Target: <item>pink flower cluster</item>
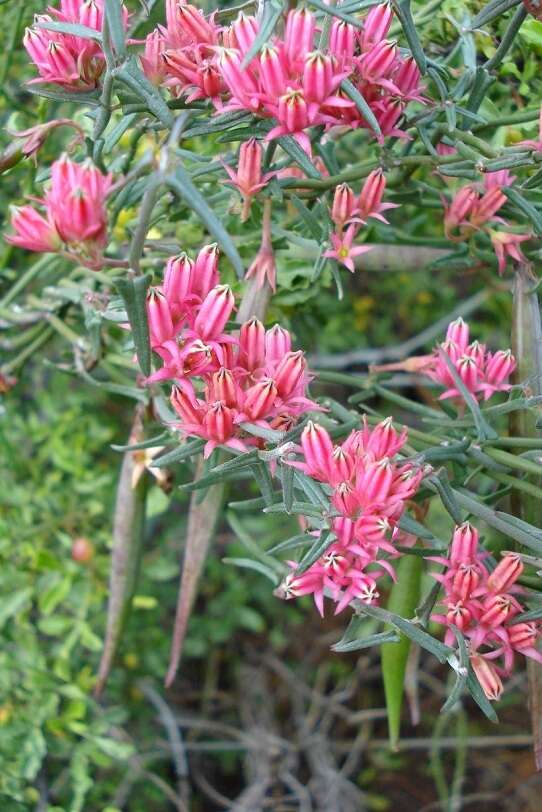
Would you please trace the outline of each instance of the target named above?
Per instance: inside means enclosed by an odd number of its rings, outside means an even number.
[[[522,251],[519,244],[531,238],[531,234],[522,234],[490,228],[489,223],[494,221],[509,226],[506,220],[496,214],[508,200],[502,189],[512,184],[515,178],[506,170],[485,174],[484,185],[468,184],[460,188],[449,204],[444,201],[445,212],[444,227],[446,237],[455,242],[463,242],[477,232],[484,230],[489,234],[497,258],[499,274],[504,274],[508,258],[519,264],[529,264]]]
[[[55,22],[83,25],[98,32],[102,31],[104,8],[104,0],[61,0],[59,9],[48,7],[49,14],[36,15],[34,26],[26,29],[23,41],[24,46],[39,72],[39,78],[33,79],[30,83],[54,83],[71,90],[90,90],[95,88],[105,66],[105,59],[100,43],[96,40],[58,32],[43,28],[39,25]],[[126,8],[122,5],[122,11],[125,27],[129,16]]]
[[[366,225],[368,219],[372,218],[388,223],[383,214],[384,211],[397,207],[396,204],[382,202],[386,186],[386,180],[382,170],[378,169],[371,172],[365,182],[360,194],[356,196],[350,186],[344,183],[336,187],[330,214],[336,229],[331,236],[332,248],[324,253],[324,256],[335,260],[346,267],[351,273],[355,271],[354,258],[370,250],[371,246],[353,246],[353,242],[363,225]]]
[[[432,615],[433,620],[447,627],[445,638],[446,644],[453,644],[455,639],[451,626],[458,628],[469,642],[471,664],[487,697],[491,700],[499,699],[503,689],[501,676],[507,676],[511,673],[516,652],[542,663],[542,655],[536,647],[541,635],[536,622],[523,622],[514,620],[525,610],[515,595],[521,594],[522,590],[516,583],[523,570],[523,564],[516,554],[506,552],[493,572],[485,564],[488,554],[479,549],[479,536],[477,530],[467,523],[455,528],[448,558],[432,558],[446,567],[444,574],[432,574],[442,584],[444,591],[444,613]],[[501,666],[494,662],[502,657]]]
[[[163,284],[149,290],[147,309],[152,350],[163,360],[163,366],[149,378],[149,382],[173,380],[171,402],[181,421],[175,425],[183,434],[206,439],[204,457],[208,456],[218,445],[241,451],[263,444],[259,439],[243,430],[243,423],[284,431],[292,427],[300,414],[309,409],[320,409],[306,396],[310,377],[303,351],[293,351],[289,332],[278,325],[268,330],[255,317],[243,324],[237,332],[227,332],[227,323],[234,309],[234,296],[229,286],[219,284],[217,246],[209,245],[202,248],[194,261],[185,254],[167,260]]]
[[[151,81],[168,86],[174,96],[184,96],[190,101],[209,98],[219,110],[247,110],[259,116],[277,121],[266,138],[292,135],[309,154],[310,143],[306,130],[313,125],[359,127],[370,128],[354,103],[340,88],[341,82],[348,78],[367,101],[378,122],[383,135],[405,136],[397,125],[407,104],[411,101],[424,102],[418,67],[411,57],[403,57],[395,43],[386,39],[393,17],[391,5],[383,3],[370,9],[361,29],[335,18],[331,26],[328,44],[323,51],[318,50],[318,28],[315,16],[306,7],[288,11],[282,36],[276,35],[245,67],[244,59],[259,32],[259,21],[241,12],[229,27],[218,27],[214,14],[208,17],[189,3],[168,0],[166,7],[166,27],[160,26],[147,37],[141,64]]]
[[[459,377],[467,389],[475,398],[487,400],[496,392],[510,390],[509,378],[516,366],[515,359],[510,350],[500,350],[494,353],[487,350],[486,346],[476,341],[470,342],[469,327],[460,317],[448,326],[446,340],[438,346],[432,356],[420,359],[420,365],[423,371],[439,384],[447,388],[440,396],[440,399],[455,398],[461,397],[448,366],[443,358],[444,354],[450,359]]]
[[[389,417],[371,430],[365,421],[362,429],[353,431],[341,445],[334,445],[328,433],[322,426],[309,422],[301,437],[301,445],[304,461],[290,463],[310,477],[325,485],[330,499],[331,531],[335,537],[323,556],[303,573],[296,574],[296,562],[289,562],[292,569],[276,592],[278,596],[287,599],[311,593],[322,616],[324,597],[329,597],[337,603],[335,613],[340,613],[354,598],[370,605],[378,601],[377,580],[386,573],[395,578],[393,568],[389,560],[382,558],[382,552],[394,558],[399,554],[394,543],[408,540],[398,528],[398,522],[404,510],[406,502],[414,496],[425,472],[409,463],[402,463],[394,459],[408,438],[405,430],[399,435],[393,427]],[[318,530],[313,533],[318,538],[322,531]]]
[[[62,252],[91,269],[99,269],[103,262],[103,250],[107,242],[107,217],[105,202],[112,183],[112,175],[104,175],[89,162],[77,163],[63,156],[52,165],[50,185],[44,198],[36,201],[42,209],[43,213],[30,204],[13,208],[11,222],[14,233],[5,237],[9,243],[32,251],[43,252]]]

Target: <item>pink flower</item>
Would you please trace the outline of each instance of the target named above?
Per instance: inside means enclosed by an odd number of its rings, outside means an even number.
[[[350,220],[357,211],[357,208],[353,191],[345,182],[337,186],[335,189],[331,213],[331,218],[335,225],[340,229]]]
[[[61,240],[48,213],[44,217],[30,205],[19,207],[13,207],[11,215],[11,225],[15,233],[5,237],[6,241],[19,247],[38,252],[57,252],[61,246]]]
[[[374,218],[380,220],[381,222],[388,223],[388,221],[381,212],[398,207],[397,204],[389,203],[383,203],[382,200],[386,186],[386,179],[381,169],[377,169],[372,171],[367,178],[361,191],[358,202],[358,211],[361,222],[365,222],[369,218]]]
[[[519,246],[523,242],[531,239],[531,234],[515,234],[511,232],[489,230],[490,237],[498,262],[498,271],[501,276],[505,271],[508,258],[519,265],[528,265],[528,261]]]
[[[275,594],[285,599],[312,593],[319,612],[323,615],[324,597],[329,596],[336,604],[336,614],[355,599],[374,604],[378,600],[377,580],[385,574],[395,577],[391,563],[381,557],[381,551],[397,556],[394,544],[406,540],[397,526],[407,500],[413,497],[421,482],[423,471],[395,461],[394,456],[406,440],[406,431],[399,435],[387,419],[371,430],[365,419],[362,431],[353,431],[341,445],[335,446],[325,428],[310,421],[301,436],[302,461],[294,460],[290,464],[312,478],[325,484],[330,495],[330,506],[341,515],[330,522],[330,545],[322,557],[304,573],[297,575],[295,562],[288,562],[293,569]],[[317,537],[322,531],[315,531]]]
[[[238,168],[236,172],[224,163],[223,165],[230,178],[229,183],[237,188],[243,199],[243,207],[240,221],[244,221],[248,218],[253,197],[265,186],[274,173],[262,174],[262,164],[263,152],[261,144],[254,137],[240,146]]]
[[[164,37],[160,30],[155,29],[146,36],[144,53],[140,57],[141,66],[146,76],[153,84],[160,85],[166,77],[167,69],[163,56],[166,46],[166,42]]]
[[[355,227],[350,226],[343,235],[335,233],[331,234],[331,240],[333,248],[324,252],[323,256],[329,258],[334,259],[339,263],[344,265],[349,271],[353,273],[355,269],[354,261],[355,257],[359,256],[371,250],[371,246],[364,245],[362,246],[353,246],[352,243],[355,237],[356,232]]]

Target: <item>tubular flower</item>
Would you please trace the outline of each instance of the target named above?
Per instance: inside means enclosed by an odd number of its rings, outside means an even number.
[[[440,399],[461,398],[461,394],[442,355],[446,355],[469,392],[477,399],[487,400],[494,392],[510,390],[509,377],[517,365],[510,350],[492,353],[476,341],[469,343],[469,327],[460,317],[449,325],[445,341],[439,345],[431,356],[426,356],[420,359],[420,369],[439,384],[445,387],[445,391],[440,395]]]
[[[317,482],[324,484],[333,516],[327,529],[330,544],[321,557],[303,573],[297,573],[297,563],[290,561],[291,571],[276,592],[277,596],[286,599],[311,593],[322,616],[325,596],[336,602],[336,614],[355,599],[374,604],[379,598],[377,579],[387,574],[394,578],[394,571],[389,559],[398,555],[395,543],[407,540],[397,526],[407,501],[415,495],[425,471],[408,463],[401,463],[395,458],[407,439],[406,429],[400,434],[393,428],[391,417],[370,429],[364,417],[363,429],[352,432],[341,445],[334,445],[326,429],[310,421],[301,436],[301,460],[291,461],[292,465]],[[324,533],[318,528],[310,533],[317,538]],[[310,518],[306,516],[305,523],[310,526]]]
[[[190,4],[168,0],[166,7],[166,26],[160,26],[147,37],[141,64],[151,81],[161,81],[162,70],[165,75],[164,83],[175,97],[186,96],[189,100],[209,98],[218,110],[246,110],[262,118],[276,119],[277,123],[266,136],[268,140],[287,135],[293,137],[307,153],[312,153],[307,131],[311,126],[363,128],[373,131],[356,106],[340,89],[341,82],[347,78],[367,101],[381,128],[382,135],[406,136],[396,125],[409,102],[425,103],[420,73],[413,59],[403,56],[395,44],[387,39],[393,16],[391,4],[383,3],[371,9],[365,17],[362,30],[340,20],[334,20],[330,30],[329,45],[324,53],[318,50],[319,32],[315,15],[307,8],[292,9],[286,15],[283,35],[274,34],[248,65],[243,61],[260,31],[260,22],[253,16],[240,13],[230,26],[222,28],[217,25],[213,14],[207,16]]]
[[[230,180],[225,182],[237,188],[243,200],[243,207],[240,220],[244,221],[248,218],[253,197],[263,188],[275,173],[262,174],[262,165],[263,151],[261,145],[254,137],[241,145],[239,152],[239,158],[237,171],[224,164],[225,169],[229,176]]]
[[[35,21],[40,27],[27,28],[23,40],[24,47],[40,74],[39,78],[33,79],[31,83],[53,83],[74,91],[92,89],[96,86],[105,66],[105,57],[98,41],[49,30],[45,27],[48,23],[59,22],[82,25],[101,33],[103,23],[104,5],[103,0],[61,0],[59,8],[48,8],[49,14],[36,16]],[[122,5],[122,18],[126,28],[128,20],[128,12]]]
[[[488,555],[480,549],[478,531],[468,523],[455,528],[449,552],[447,557],[435,557],[431,559],[445,566],[444,573],[434,573],[433,577],[441,583],[443,588],[442,611],[432,616],[433,620],[446,627],[445,642],[449,645],[454,643],[455,637],[451,627],[456,626],[469,642],[471,665],[488,699],[493,700],[499,699],[503,689],[501,677],[509,676],[513,668],[515,654],[519,653],[542,663],[542,655],[537,648],[540,632],[537,622],[522,622],[515,619],[525,610],[517,597],[523,591],[516,583],[523,571],[523,565],[519,556],[513,553],[505,553],[495,568],[491,570],[487,563]]]
[[[234,307],[234,298],[230,287],[219,284],[217,245],[203,247],[194,261],[185,254],[167,259],[163,284],[150,289],[147,300],[147,313],[152,351],[162,360],[162,366],[148,378],[148,382],[172,381],[171,403],[179,419],[174,425],[184,436],[200,437],[206,441],[204,452],[206,457],[219,445],[239,451],[262,445],[262,441],[243,430],[243,423],[250,423],[269,428],[292,427],[300,416],[309,409],[318,411],[319,407],[307,397],[307,388],[311,379],[303,351],[292,352],[290,334],[278,325],[268,330],[256,319],[251,319],[234,332],[226,328]]]
[[[15,233],[6,237],[8,242],[33,251],[66,252],[75,259],[90,268],[99,269],[103,262],[103,250],[107,242],[107,218],[105,203],[112,181],[111,175],[104,175],[89,162],[76,163],[64,156],[52,165],[50,185],[43,200],[36,201],[44,210],[43,216],[31,205],[14,208],[11,221]]]

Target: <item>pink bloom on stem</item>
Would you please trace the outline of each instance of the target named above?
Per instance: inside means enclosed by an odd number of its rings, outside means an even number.
[[[356,234],[356,227],[350,226],[344,234],[331,233],[331,240],[333,248],[324,252],[323,256],[335,260],[346,267],[352,274],[355,270],[354,259],[370,250],[371,246],[364,245],[360,246],[353,246],[352,244]]]
[[[198,336],[204,340],[214,339],[221,335],[234,307],[234,297],[230,287],[227,285],[218,285],[209,292],[203,301],[194,322],[194,329]]]
[[[472,186],[466,185],[459,190],[454,196],[450,204],[445,204],[444,226],[446,235],[449,239],[454,240],[458,239],[463,240],[465,235],[466,230],[472,230],[469,222],[469,218],[472,212],[477,199],[477,194]],[[459,229],[459,234],[454,233]]]
[[[248,218],[253,197],[265,186],[274,173],[262,174],[262,168],[263,150],[261,144],[253,138],[241,145],[239,153],[239,159],[237,171],[223,163],[225,169],[231,179],[225,182],[237,187],[243,199],[243,206],[241,217],[243,223]]]
[[[255,278],[257,287],[261,288],[266,282],[274,293],[276,284],[276,268],[275,257],[272,244],[271,231],[271,225],[272,203],[271,199],[267,198],[264,203],[264,207],[262,223],[262,237],[260,247],[256,256],[246,273],[245,279]]]
[[[35,208],[29,205],[19,207],[12,207],[11,214],[11,225],[15,233],[4,237],[8,243],[29,250],[39,252],[57,252],[61,246],[61,240],[49,214],[43,216],[37,212]]]
[[[489,232],[493,248],[497,257],[499,274],[502,275],[506,268],[507,260],[510,259],[519,265],[528,266],[528,260],[521,250],[520,244],[532,238],[530,234],[515,234],[511,232],[489,230]]]
[[[397,204],[389,203],[383,203],[382,200],[386,186],[386,179],[382,170],[378,169],[371,172],[367,178],[361,191],[358,202],[358,208],[360,220],[364,222],[371,217],[379,220],[388,224],[388,220],[382,215],[382,212],[390,209],[397,208]]]
[[[217,286],[219,282],[218,266],[219,250],[216,242],[203,247],[199,252],[194,263],[192,288],[194,293],[202,299],[206,297],[210,290]]]
[[[357,212],[357,208],[354,193],[348,184],[344,183],[337,186],[335,189],[331,213],[331,219],[338,228],[342,228],[353,216]]]
[[[239,337],[239,359],[243,367],[252,372],[260,368],[264,363],[266,356],[266,332],[262,323],[257,318],[253,318],[241,326]]]
[[[390,3],[382,3],[372,7],[364,21],[363,28],[360,37],[361,46],[363,51],[367,50],[372,46],[385,40],[391,25],[393,18],[393,11]]]
[[[163,56],[166,46],[165,39],[160,30],[156,29],[149,33],[145,39],[145,45],[144,52],[140,57],[141,66],[148,79],[154,84],[158,86],[162,84],[166,76],[167,71]]]
[[[304,60],[307,53],[313,50],[313,41],[316,28],[316,21],[314,15],[306,8],[298,8],[289,11],[286,21],[284,40],[285,52],[291,67],[293,68]]]
[[[503,684],[494,665],[485,657],[479,654],[470,654],[470,663],[486,697],[491,701],[496,701],[500,699],[503,691]]]

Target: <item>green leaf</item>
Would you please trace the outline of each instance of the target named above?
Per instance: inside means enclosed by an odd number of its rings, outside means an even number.
[[[302,546],[314,543],[314,537],[306,533],[296,535],[285,540],[266,551],[269,555]]]
[[[202,453],[206,441],[198,439],[194,439],[184,443],[177,448],[153,460],[153,467],[159,468],[168,467],[173,464],[179,463],[197,454]]]
[[[147,107],[161,122],[166,129],[172,129],[175,120],[169,108],[157,89],[147,78],[140,69],[135,57],[131,56],[123,65],[114,70],[114,74],[119,80],[133,91],[135,95],[143,101]]]
[[[303,557],[295,569],[295,576],[299,575],[303,573],[319,559],[336,540],[336,536],[331,532],[330,528],[325,527],[319,534],[311,547]]]
[[[303,221],[312,235],[317,241],[321,241],[323,236],[323,225],[301,199],[292,193],[290,198],[295,207],[298,211]]]
[[[149,329],[148,325],[146,304],[147,292],[152,278],[150,274],[133,278],[120,278],[115,281],[115,285],[124,302],[131,329],[139,365],[144,375],[148,377],[151,372],[151,353]]]
[[[278,137],[277,141],[285,152],[293,159],[309,178],[321,179],[321,174],[308,157],[307,154],[293,137],[288,135]]]
[[[365,637],[341,641],[331,646],[332,650],[338,653],[344,653],[361,650],[376,645],[381,645],[385,643],[396,643],[400,642],[400,636],[394,631],[377,633]]]
[[[244,267],[238,252],[230,236],[215,213],[209,206],[206,200],[197,188],[184,168],[178,165],[173,174],[167,177],[166,182],[175,193],[186,202],[189,208],[193,209],[215,239],[220,245],[236,271],[238,278],[244,278]]]
[[[102,37],[100,32],[90,27],[80,24],[66,22],[50,21],[45,21],[40,19],[35,25],[39,28],[65,34],[72,35],[77,37],[96,41],[101,43]],[[72,96],[75,94],[72,92]]]
[[[125,56],[126,52],[125,31],[122,12],[122,5],[121,0],[105,0],[105,17],[108,27],[111,40],[115,54],[119,60]]]
[[[273,484],[268,465],[263,462],[259,462],[252,467],[252,472],[267,506],[272,505],[274,500],[273,493]]]
[[[469,664],[466,685],[473,699],[490,721],[497,723],[498,719],[497,715],[491,703],[486,697],[480,684],[469,662]]]
[[[284,3],[280,0],[263,0],[263,9],[259,8],[261,12],[258,33],[244,57],[241,68],[246,69],[254,58],[268,41],[273,33],[276,25],[284,10]]]
[[[473,396],[466,387],[459,375],[454,364],[446,351],[441,347],[439,350],[439,355],[446,365],[454,382],[455,386],[460,393],[471,413],[477,429],[478,437],[481,441],[497,439],[498,436],[494,429],[487,423],[482,414],[479,405]]]
[[[6,622],[20,611],[31,601],[32,591],[30,588],[25,588],[16,591],[0,599],[0,630]]]
[[[309,5],[321,11],[327,15],[328,14],[344,21],[357,28],[362,28],[363,24],[359,19],[344,12],[341,8],[326,4],[318,0],[307,0],[308,4]]]
[[[382,134],[380,126],[370,106],[361,93],[348,79],[344,79],[341,83],[341,87],[349,98],[354,102],[359,112],[371,128],[377,138],[381,138]]]
[[[111,444],[111,448],[117,452],[121,452],[152,448],[160,445],[167,441],[170,437],[170,433],[167,431],[163,431],[160,435],[138,443],[123,445]]]
[[[279,578],[275,572],[269,567],[264,564],[260,561],[244,558],[223,558],[222,563],[229,564],[243,568],[250,569],[264,575],[272,582],[274,586],[277,586],[279,582]]]
[[[359,603],[356,607],[356,611],[361,614],[366,614],[392,626],[409,637],[413,641],[429,652],[438,659],[441,663],[445,663],[453,652],[451,648],[430,635],[426,632],[418,625],[399,616],[389,611],[377,607]]]
[[[295,470],[293,466],[283,461],[281,464],[281,477],[284,503],[286,508],[286,512],[290,512],[293,504],[294,494],[294,476]]]
[[[392,0],[393,6],[401,24],[406,38],[414,58],[422,75],[426,73],[427,67],[427,61],[421,45],[411,11],[411,4],[410,0]]]
[[[526,215],[531,222],[537,235],[542,235],[542,216],[537,210],[534,205],[521,195],[521,193],[516,189],[511,187],[503,188],[503,192],[506,196],[522,213]]]
[[[401,712],[404,689],[404,681],[408,656],[410,649],[410,641],[405,635],[401,635],[399,641],[382,645],[381,651],[382,671],[386,702],[390,743],[391,749],[396,749],[399,741]],[[420,557],[412,556],[403,556],[396,567],[397,581],[393,586],[388,601],[388,610],[403,618],[410,618],[414,613],[420,597],[421,576],[423,569],[423,562]]]
[[[86,92],[80,91],[65,91],[60,89],[51,89],[35,85],[25,85],[26,92],[48,99],[61,102],[78,103],[97,107],[100,103],[100,97],[97,91]]]

